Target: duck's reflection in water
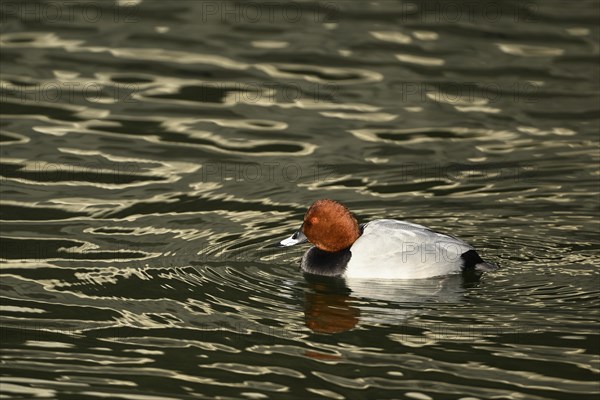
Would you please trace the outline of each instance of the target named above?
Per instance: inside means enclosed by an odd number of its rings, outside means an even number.
[[[359,322],[360,310],[358,307],[351,305],[354,298],[350,295],[351,291],[347,286],[343,279],[310,275],[306,275],[310,288],[305,295],[305,318],[306,326],[315,332],[322,333],[336,333],[346,331],[352,329]]]
[[[401,324],[409,317],[416,315],[421,309],[440,303],[458,303],[465,300],[465,291],[479,284],[479,276],[474,274],[460,274],[428,279],[383,281],[379,280],[350,280],[306,274],[305,277],[310,289],[305,293],[305,325],[316,333],[338,333],[354,329],[359,322],[381,324]]]

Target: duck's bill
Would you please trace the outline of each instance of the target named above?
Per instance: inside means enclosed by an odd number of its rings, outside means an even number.
[[[288,238],[287,238],[283,240],[278,243],[278,247],[287,247],[302,243],[304,243],[308,241],[307,237],[304,235],[301,227],[301,229]]]

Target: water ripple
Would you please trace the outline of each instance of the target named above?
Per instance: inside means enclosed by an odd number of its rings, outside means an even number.
[[[599,53],[596,4],[587,1],[570,8],[558,3],[498,3],[492,9],[480,4],[365,2],[179,2],[171,4],[138,0],[101,4],[57,3],[3,4],[0,142],[1,150],[0,332],[2,340],[2,395],[7,398],[69,398],[96,397],[137,399],[222,398],[437,398],[596,399],[598,395],[599,248],[598,233],[597,77],[593,74]],[[302,275],[299,263],[306,246],[279,249],[271,246],[299,228],[307,206],[322,196],[346,202],[361,223],[378,218],[402,218],[464,239],[502,268],[481,278],[461,275],[415,281],[342,280]]]

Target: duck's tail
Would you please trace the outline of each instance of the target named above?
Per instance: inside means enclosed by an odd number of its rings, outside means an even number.
[[[484,261],[485,262],[478,263],[474,265],[474,270],[481,272],[485,272],[494,271],[499,269],[499,267],[497,264],[493,263],[486,262]]]
[[[463,271],[473,270],[471,271],[486,272],[493,271],[499,269],[497,264],[487,262],[483,260],[475,250],[469,250],[461,255],[463,263]]]

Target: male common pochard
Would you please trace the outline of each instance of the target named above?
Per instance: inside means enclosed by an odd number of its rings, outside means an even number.
[[[304,254],[300,266],[305,273],[349,278],[384,279],[413,279],[434,277],[466,271],[482,272],[498,269],[495,264],[485,262],[471,246],[460,240],[451,236],[436,232],[421,225],[390,219],[379,219],[360,225],[348,209],[341,203],[327,199],[315,201],[305,214],[303,223],[299,230],[290,237],[280,242],[280,246],[285,247],[309,241],[314,245]]]

